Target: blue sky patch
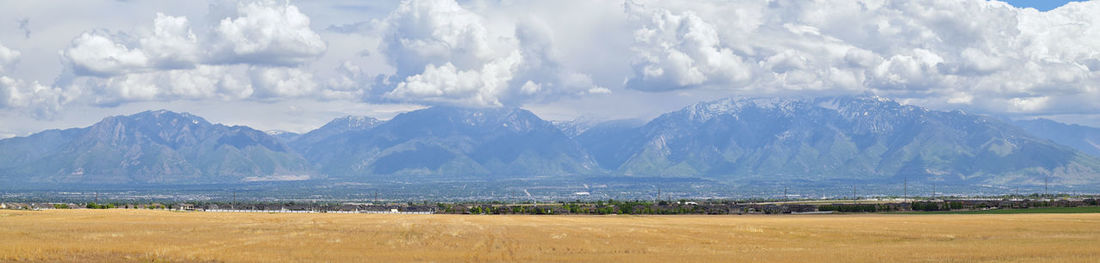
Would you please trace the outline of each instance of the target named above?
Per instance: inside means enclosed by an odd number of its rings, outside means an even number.
[[[1070,1],[1072,0],[1008,0],[1004,1],[1014,6],[1024,8],[1022,7],[1027,7],[1034,8],[1040,11],[1048,11],[1064,5],[1070,2],[1080,2],[1080,0]]]

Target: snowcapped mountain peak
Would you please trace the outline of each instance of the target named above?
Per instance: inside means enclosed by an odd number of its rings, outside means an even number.
[[[149,118],[161,120],[170,119],[180,119],[197,120],[201,122],[206,122],[202,117],[196,116],[186,112],[175,112],[167,110],[161,109],[159,110],[147,111],[128,116],[134,118]]]
[[[364,116],[347,115],[339,118],[335,119],[329,123],[330,125],[339,126],[344,129],[352,130],[372,127],[380,123],[381,121],[372,117]]]
[[[266,134],[275,136],[282,135],[290,133],[291,132],[280,130],[269,130],[265,131]]]
[[[773,97],[755,97],[751,98],[727,98],[714,101],[695,104],[684,109],[692,120],[704,122],[714,118],[715,116],[729,115],[736,118],[739,112],[750,108],[781,112],[787,114],[793,113],[807,102],[805,99],[797,99]]]

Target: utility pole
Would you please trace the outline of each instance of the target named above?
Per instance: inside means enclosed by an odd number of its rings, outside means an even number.
[[[788,187],[786,186],[785,185],[783,195],[783,199],[784,201],[788,201]]]
[[[1049,176],[1045,176],[1047,177],[1044,177],[1044,197],[1048,196],[1049,194],[1048,188],[1049,182]]]
[[[907,198],[907,175],[903,177],[903,198],[902,202],[905,202]]]
[[[932,195],[931,193],[932,200],[935,200],[936,194],[936,185],[933,181]]]
[[[234,190],[232,196],[231,210],[235,210],[236,198],[236,193]]]
[[[852,196],[853,200],[858,200],[859,198],[856,191],[856,187],[854,184],[852,187]]]

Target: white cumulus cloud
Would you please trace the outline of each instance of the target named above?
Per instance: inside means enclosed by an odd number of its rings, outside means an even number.
[[[142,36],[136,41],[128,41],[129,35],[121,33],[114,34],[101,30],[85,32],[72,40],[69,47],[61,51],[63,60],[68,62],[76,75],[83,76],[109,77],[125,74],[167,69],[193,68],[203,58],[197,38],[191,30],[187,17],[176,17],[157,13],[154,20],[152,34]]]
[[[83,99],[87,102],[98,105],[117,105],[123,103],[141,101],[194,100],[208,99],[219,100],[229,100],[249,98],[254,92],[250,79],[242,77],[246,72],[243,66],[210,65],[198,65],[194,68],[188,69],[162,70],[128,74],[107,78],[80,78],[73,83],[70,89],[75,90],[82,90]]]
[[[299,97],[312,94],[317,88],[311,73],[296,68],[274,67],[255,67],[250,70],[252,82],[257,91],[255,96],[261,98],[274,98]]]
[[[9,72],[20,59],[21,55],[20,51],[10,49],[4,46],[2,42],[0,42],[0,73]]]
[[[37,118],[48,118],[53,116],[61,107],[67,101],[65,95],[61,89],[49,86],[43,85],[37,82],[29,82],[5,76],[0,76],[0,109],[17,111],[27,113]]]
[[[111,76],[144,70],[148,66],[149,60],[145,53],[139,49],[129,47],[117,42],[105,32],[94,31],[83,33],[72,41],[70,47],[62,51],[61,55],[70,62],[73,70],[77,75]]]
[[[677,14],[666,10],[659,10],[652,12],[637,11],[638,7],[630,7],[627,12],[642,12],[638,15],[643,27],[634,32],[636,45],[632,48],[636,53],[632,65],[634,74],[626,83],[628,88],[651,91],[659,91],[695,87],[703,85],[729,85],[750,79],[752,68],[745,63],[744,59],[722,43],[714,25],[707,22],[690,11]]]
[[[12,110],[23,113],[27,113],[37,118],[47,118],[51,117],[60,109],[62,104],[66,102],[65,94],[59,89],[51,86],[43,85],[38,82],[29,82],[6,75],[20,59],[22,52],[9,48],[0,43],[0,110]]]
[[[455,67],[465,70],[481,67],[488,60],[492,59],[495,54],[491,49],[487,29],[483,26],[481,17],[467,10],[452,0],[419,0],[415,1],[405,1],[383,21],[385,29],[383,34],[384,40],[381,44],[380,48],[396,68],[398,77],[406,77],[425,70],[425,66],[450,63]]]
[[[212,60],[225,63],[238,63],[261,64],[284,66],[297,65],[316,58],[326,51],[326,44],[317,33],[310,28],[310,18],[304,14],[294,5],[272,1],[262,1],[258,2],[242,3],[238,5],[238,17],[222,19],[214,30],[216,38],[214,42],[218,51]]]
[[[0,46],[0,75],[3,79],[2,109],[45,116],[69,103],[110,106],[133,102],[191,100],[275,102],[283,99],[332,100],[373,103],[443,104],[482,107],[548,105],[562,101],[563,108],[616,110],[622,100],[663,109],[718,96],[876,94],[923,106],[1010,115],[1086,115],[1100,113],[1100,2],[1074,2],[1048,12],[1016,8],[999,1],[974,0],[670,1],[633,0],[620,2],[406,0],[399,2],[345,5],[323,2],[260,1],[181,3],[174,9],[159,3],[81,3],[83,9],[132,7],[133,12],[109,18],[75,16],[52,20],[28,11],[57,9],[55,2],[29,3],[25,20],[35,19],[34,36],[3,39],[21,50]]]
[[[196,36],[192,31],[188,17],[179,17],[169,16],[158,12],[154,21],[153,34],[149,36],[143,37],[140,41],[142,51],[147,54],[153,62],[154,66],[161,68],[189,68],[200,62],[203,56],[200,50],[200,45]]]
[[[322,91],[315,82],[312,73],[302,69],[302,64],[317,58],[326,51],[326,43],[310,27],[310,19],[295,6],[287,3],[270,1],[240,2],[236,7],[236,16],[220,19],[217,24],[196,34],[188,17],[167,15],[158,12],[149,30],[132,33],[97,30],[85,32],[73,39],[71,45],[59,53],[69,68],[70,75],[63,75],[60,85],[80,94],[75,100],[96,105],[114,106],[123,103],[143,101],[200,100],[235,100],[246,99],[275,100],[284,98],[307,97],[329,98],[336,96]]]
[[[876,93],[928,106],[951,108],[965,107],[995,113],[1036,113],[1093,111],[1100,110],[1100,104],[1082,102],[1080,98],[1096,98],[1100,93],[1100,15],[1100,2],[1075,2],[1048,12],[1016,8],[999,1],[889,1],[868,1],[763,2],[755,1],[707,2],[692,4],[662,1],[628,4],[625,12],[635,23],[632,69],[625,87],[645,91],[661,91],[698,88],[728,90],[732,94]]]
[[[436,104],[447,104],[480,107],[516,106],[525,102],[551,99],[559,97],[609,93],[608,89],[596,86],[587,74],[570,70],[561,66],[545,24],[537,21],[506,20],[506,25],[486,25],[486,19],[451,0],[413,0],[404,2],[383,21],[384,39],[379,48],[397,70],[394,77],[398,80],[391,91],[384,94],[383,99],[405,102]],[[493,30],[489,28],[508,28],[513,30]]]
[[[421,74],[411,76],[401,83],[392,91],[386,94],[387,98],[399,100],[433,103],[442,103],[476,107],[497,106],[502,106],[500,97],[508,87],[508,84],[522,59],[518,52],[507,57],[484,64],[480,69],[462,70],[450,63],[446,63],[441,66],[428,65]]]

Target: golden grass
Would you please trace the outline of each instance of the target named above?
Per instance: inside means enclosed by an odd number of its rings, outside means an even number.
[[[761,262],[1096,262],[1100,257],[1100,214],[930,215],[710,216],[504,216],[216,213],[133,210],[71,210],[25,211],[0,210],[0,261],[77,261],[81,262],[164,261],[296,262],[303,261],[359,262],[427,261],[602,262]]]

